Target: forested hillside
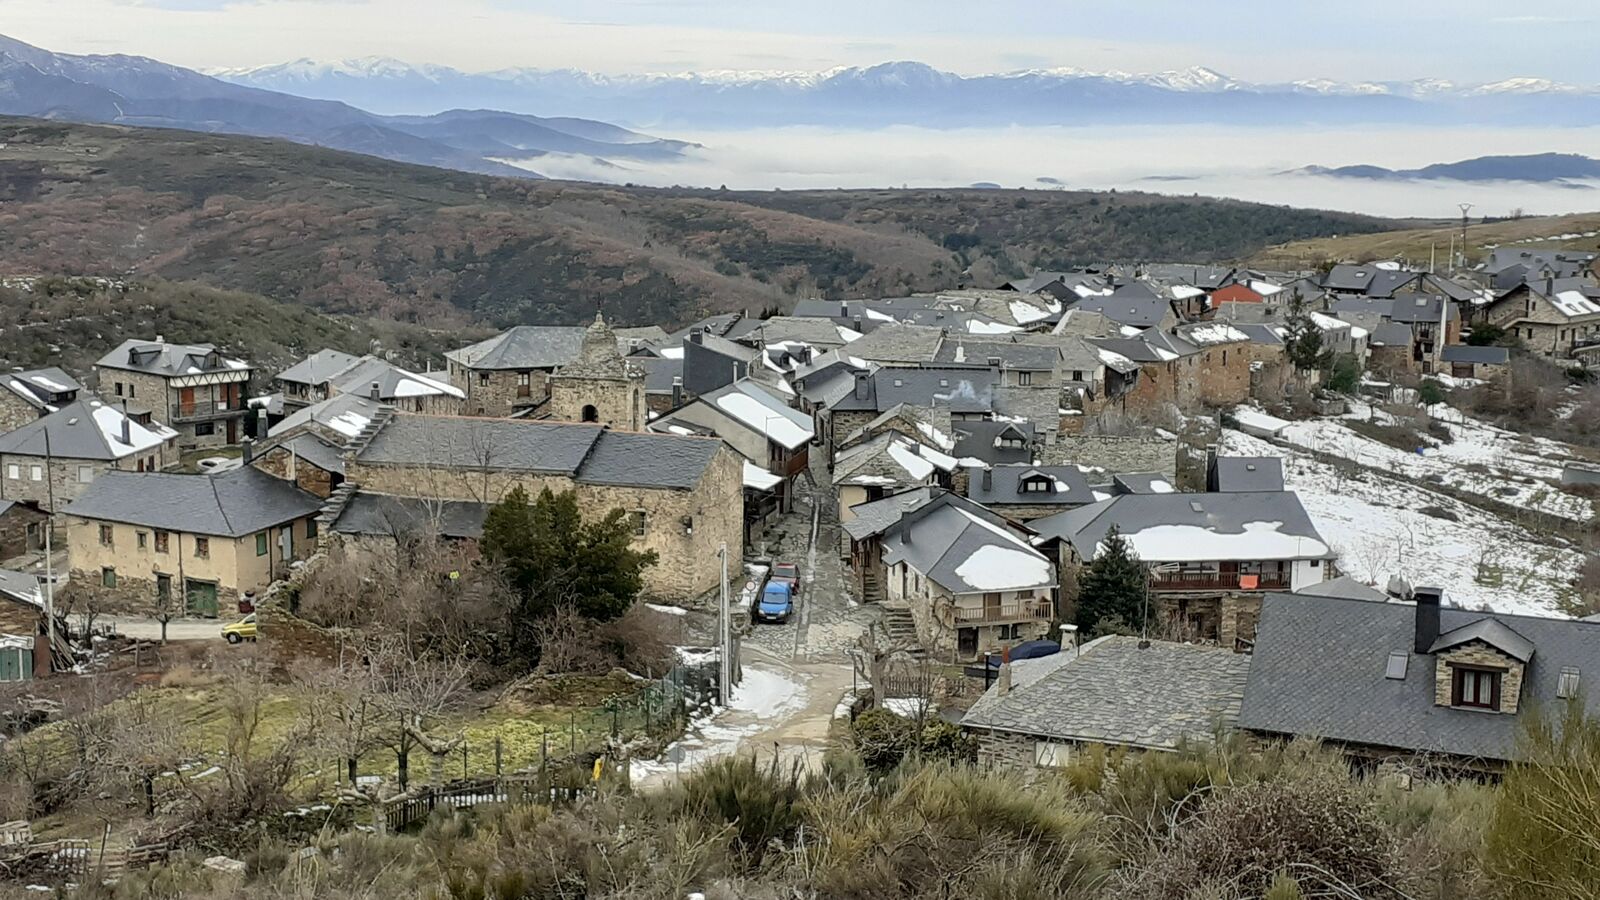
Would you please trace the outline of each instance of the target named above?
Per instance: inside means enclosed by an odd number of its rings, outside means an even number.
[[[0,273],[141,276],[202,281],[324,311],[435,325],[575,322],[599,309],[621,323],[683,323],[708,312],[762,308],[804,295],[855,297],[991,283],[1034,268],[1116,258],[1209,261],[1245,256],[1282,240],[1383,230],[1390,223],[1365,217],[1205,199],[1072,192],[947,190],[740,193],[700,190],[663,190],[504,179],[398,163],[279,141],[168,130],[73,125],[29,119],[0,119]]]

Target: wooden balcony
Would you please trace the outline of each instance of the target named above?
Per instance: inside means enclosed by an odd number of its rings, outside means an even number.
[[[1190,572],[1174,572],[1170,573],[1153,573],[1150,584],[1153,592],[1245,591],[1266,591],[1287,590],[1290,586],[1290,573],[1254,573],[1220,572],[1212,573]]]
[[[1048,619],[1053,618],[1055,613],[1053,602],[1048,599],[1033,599],[1029,600],[1016,600],[999,603],[989,603],[981,608],[955,607],[955,617],[957,625],[965,625]]]
[[[197,400],[191,403],[173,403],[170,408],[170,423],[191,422],[230,418],[242,415],[247,405],[242,401],[231,404],[225,401]]]

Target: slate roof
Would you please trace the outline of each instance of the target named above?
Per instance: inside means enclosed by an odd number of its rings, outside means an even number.
[[[944,334],[944,329],[895,323],[884,325],[850,344],[847,351],[850,356],[874,362],[889,363],[919,363],[932,361]]]
[[[882,498],[850,507],[853,518],[841,526],[852,539],[858,541],[883,532],[899,521],[906,512],[928,502],[941,493],[939,489],[927,486],[916,486]]]
[[[1408,347],[1414,343],[1414,337],[1409,325],[1397,322],[1385,322],[1373,329],[1369,341],[1369,346],[1401,346]]]
[[[1467,644],[1473,641],[1481,641],[1521,662],[1526,663],[1532,658],[1535,648],[1531,642],[1504,623],[1495,618],[1485,617],[1441,634],[1429,647],[1428,652],[1435,653]]]
[[[810,442],[814,435],[814,423],[812,417],[789,406],[783,398],[755,382],[745,379],[701,395],[695,402],[701,404],[714,411],[721,417],[749,431],[760,434],[790,450],[794,450]]]
[[[465,394],[461,389],[449,383],[445,372],[421,374],[408,371],[376,357],[364,356],[353,361],[349,366],[330,377],[330,383],[341,392],[355,394],[371,398],[372,385],[378,385],[378,400],[392,400],[431,395],[442,395],[464,398]]]
[[[1282,459],[1277,457],[1218,457],[1215,461],[1216,490],[1222,492],[1245,491],[1283,491],[1285,486],[1283,464]]]
[[[79,399],[0,436],[0,453],[36,457],[46,457],[47,434],[49,455],[54,459],[115,460],[156,447],[176,437],[176,432],[157,423],[142,425],[123,415],[120,407],[105,404],[96,399]],[[125,420],[131,444],[122,441],[122,426]]]
[[[1014,463],[1028,463],[1032,461],[1032,447],[1035,437],[1035,428],[1032,422],[978,421],[961,421],[952,423],[956,444],[950,454],[961,459],[977,459],[991,465],[1002,465]],[[1016,449],[997,446],[1001,435],[1018,431],[1024,440],[1024,446]]]
[[[1451,319],[1460,318],[1455,306],[1443,294],[1426,294],[1408,291],[1395,294],[1393,306],[1388,317],[1395,322],[1434,324],[1439,323],[1443,314]]]
[[[39,579],[31,574],[0,568],[0,594],[42,609],[43,603],[42,585]]]
[[[486,504],[468,501],[446,500],[428,500],[371,493],[357,490],[344,505],[331,528],[341,534],[384,535],[415,533],[434,533],[449,538],[477,539],[481,537],[484,520],[490,506]]]
[[[1284,343],[1283,336],[1278,329],[1282,327],[1263,323],[1232,323],[1234,328],[1246,334],[1252,343],[1267,345],[1280,345]]]
[[[883,535],[883,562],[887,567],[903,562],[955,595],[1055,587],[1054,565],[996,515],[972,504],[959,505],[948,501],[905,515]],[[997,551],[1008,560],[1003,567],[983,564],[986,557]],[[1005,579],[1005,583],[973,583],[981,568],[984,576]]]
[[[1004,289],[1025,293],[1034,293],[1053,283],[1062,282],[1065,273],[1057,272],[1037,272],[1025,278],[1013,280],[1004,284]]]
[[[275,379],[280,382],[313,385],[320,385],[358,361],[361,357],[331,349],[323,349],[279,373]]]
[[[573,362],[578,358],[585,326],[542,326],[520,325],[485,340],[444,354],[450,360],[470,369],[551,369]]]
[[[948,335],[939,346],[933,361],[943,364],[955,363],[982,366],[989,365],[991,360],[998,360],[1005,368],[1033,371],[1053,371],[1061,362],[1061,353],[1055,347],[1006,341],[984,340],[962,335]]]
[[[1383,591],[1359,581],[1348,575],[1342,575],[1337,578],[1309,585],[1295,592],[1301,595],[1383,602],[1387,602],[1390,598]]]
[[[1371,265],[1336,264],[1322,280],[1322,286],[1331,291],[1364,293],[1379,270]]]
[[[954,413],[985,413],[993,411],[995,389],[999,381],[999,373],[989,369],[957,368],[885,368],[866,376],[866,397],[860,397],[855,389],[838,400],[831,408],[843,411],[869,411],[880,412],[901,404],[924,407],[946,406]]]
[[[1093,296],[1084,298],[1076,303],[1073,308],[1099,313],[1117,324],[1146,328],[1160,325],[1171,312],[1170,301],[1149,293],[1148,289],[1134,290],[1120,288],[1110,296]]]
[[[84,518],[143,526],[172,531],[231,537],[241,537],[318,513],[324,501],[292,484],[251,467],[239,467],[213,476],[112,470],[100,474],[79,498],[67,505],[65,513]]]
[[[1227,267],[1187,264],[1148,264],[1142,267],[1144,277],[1160,282],[1190,285],[1208,290],[1213,290],[1224,286],[1235,273],[1234,269]]]
[[[776,316],[769,319],[757,322],[757,326],[750,332],[749,336],[766,344],[784,341],[797,341],[810,344],[823,350],[837,348],[850,342],[859,333],[848,327],[824,318]]]
[[[929,482],[937,471],[949,472],[956,467],[956,459],[914,438],[904,435],[899,429],[890,429],[835,454],[831,483],[838,485],[852,484],[877,486],[910,485]]]
[[[1419,273],[1403,271],[1385,270],[1378,270],[1368,285],[1366,291],[1367,296],[1376,297],[1389,297],[1394,296],[1395,292],[1407,286],[1418,282],[1421,277]]]
[[[1441,361],[1449,363],[1464,363],[1494,365],[1506,365],[1509,359],[1509,349],[1504,347],[1460,345],[1448,345],[1441,349]]]
[[[1072,465],[1038,466],[1023,464],[994,466],[985,470],[974,467],[969,471],[968,499],[987,506],[1017,505],[1070,506],[1087,504],[1095,501],[1094,493],[1082,470]],[[1044,478],[1052,488],[1047,492],[1024,492],[1022,488],[1024,481],[1035,480]]]
[[[355,456],[359,463],[409,465],[455,469],[530,472],[565,475],[583,483],[625,485],[658,488],[688,488],[696,485],[722,445],[721,440],[660,434],[611,431],[600,425],[466,417],[445,417],[399,414],[388,420]]]
[[[1124,494],[1174,494],[1175,489],[1167,475],[1152,472],[1150,473],[1117,473],[1112,476],[1112,486],[1116,492]]]
[[[992,686],[964,715],[961,724],[966,728],[1004,731],[1050,739],[1171,750],[1190,742],[1208,742],[1218,729],[1228,729],[1237,718],[1251,657],[1215,647],[1157,641],[1141,649],[1138,637],[1110,636],[1091,642],[1074,658],[1069,650],[1055,655],[1064,659],[1051,665],[1053,657],[1014,663],[1012,688],[1002,694],[999,685]],[[1029,668],[1048,668],[1042,676],[1031,675]]]
[[[281,448],[293,453],[298,457],[326,471],[343,475],[345,468],[342,447],[334,445],[316,434],[307,432],[299,434],[261,450],[259,455]]]
[[[130,339],[101,357],[95,367],[142,372],[165,377],[177,377],[207,371],[248,371],[251,367],[243,361],[217,355],[216,365],[206,368],[206,358],[217,351],[213,344],[188,345]]]
[[[1113,524],[1146,562],[1185,561],[1330,559],[1335,556],[1323,540],[1293,491],[1259,492],[1124,494],[1028,523],[1043,538],[1069,541],[1085,562],[1097,556],[1099,545]]]
[[[356,394],[338,394],[294,412],[269,430],[269,437],[279,437],[314,424],[327,428],[343,435],[346,440],[356,437],[370,422],[393,410],[389,405]]]
[[[1590,716],[1600,714],[1600,695],[1591,680],[1600,677],[1600,623],[1486,613],[1446,607],[1440,610],[1440,629],[1447,634],[1489,619],[1524,639],[1534,650],[1525,670],[1518,714],[1495,714],[1435,705],[1435,659],[1415,652],[1415,605],[1272,593],[1264,598],[1239,725],[1254,731],[1310,736],[1352,743],[1497,760],[1514,759],[1526,709],[1559,707],[1558,683],[1562,667],[1578,668],[1582,702]],[[1406,653],[1407,665],[1403,680],[1384,677],[1390,652]]]
[[[56,407],[56,398],[77,393],[82,390],[82,385],[58,367],[47,367],[37,369],[1,374],[0,383],[38,410],[53,411]]]
[[[683,358],[647,357],[636,356],[629,359],[631,364],[645,372],[645,385],[646,393],[671,395],[675,378],[681,379],[683,370]]]

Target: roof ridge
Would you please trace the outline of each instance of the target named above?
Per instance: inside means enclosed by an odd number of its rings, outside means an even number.
[[[213,497],[217,505],[218,511],[222,519],[230,534],[234,532],[234,527],[221,500],[217,487],[216,478],[212,476],[201,476],[208,478]],[[237,471],[245,471],[241,469]]]

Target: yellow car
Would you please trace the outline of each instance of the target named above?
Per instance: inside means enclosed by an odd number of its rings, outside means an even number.
[[[238,644],[245,640],[253,641],[257,640],[257,622],[255,613],[250,613],[237,622],[224,626],[221,633],[229,644]]]

